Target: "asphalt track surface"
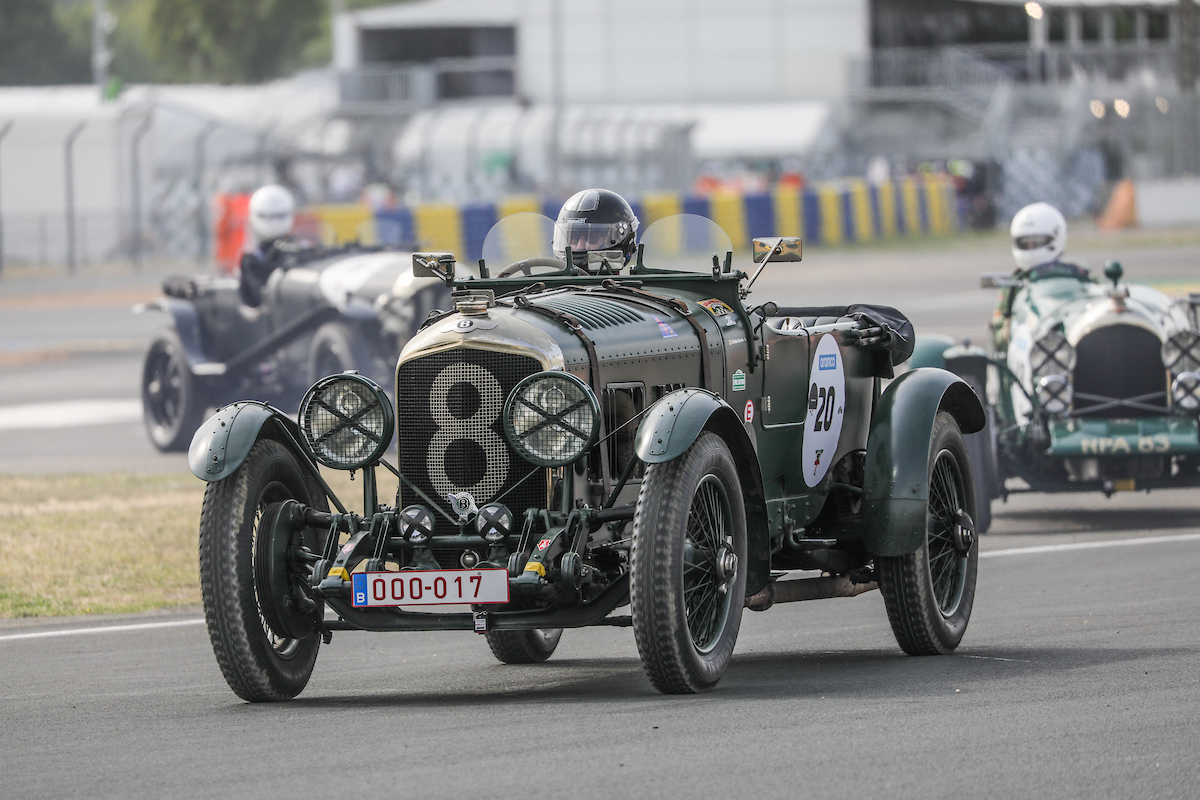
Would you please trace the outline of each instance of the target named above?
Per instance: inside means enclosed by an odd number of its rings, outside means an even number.
[[[303,695],[289,703],[249,706],[224,685],[197,612],[96,619],[0,621],[0,797],[302,797],[329,795],[428,797],[775,797],[1193,798],[1200,796],[1200,590],[1200,490],[1149,495],[1016,497],[997,507],[993,533],[985,537],[974,616],[963,644],[952,657],[907,658],[896,647],[878,594],[746,612],[734,662],[716,691],[699,697],[662,697],[645,680],[629,629],[566,631],[556,656],[541,666],[504,666],[495,662],[482,639],[470,633],[335,634]],[[0,283],[0,474],[186,470],[185,458],[152,450],[135,414],[141,350],[161,319],[129,315],[129,303],[152,293],[157,276],[117,276],[65,282],[7,279]],[[981,339],[994,295],[975,288],[979,271],[1008,269],[1007,253],[974,245],[885,251],[812,251],[801,265],[780,265],[757,286],[753,300],[804,303],[882,302],[903,309],[919,328]],[[1084,253],[1093,269],[1115,254],[1131,278],[1181,284],[1197,279],[1197,246],[1123,247]]]

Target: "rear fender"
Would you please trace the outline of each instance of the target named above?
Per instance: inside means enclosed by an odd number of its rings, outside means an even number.
[[[231,404],[220,409],[197,429],[189,449],[188,460],[193,473],[202,480],[214,482],[227,478],[242,464],[253,445],[261,438],[275,439],[293,451],[303,464],[307,465],[315,473],[317,469],[311,458],[301,447],[301,434],[297,424],[282,412],[265,403],[254,401],[243,401]]]
[[[687,451],[703,431],[711,431],[720,436],[729,448],[737,468],[744,496],[747,521],[747,596],[759,591],[768,582],[770,567],[770,541],[763,483],[756,451],[740,415],[717,395],[706,390],[688,388],[675,391],[665,396],[647,411],[635,438],[635,451],[640,459],[649,464],[663,463],[675,459]]]
[[[926,508],[928,496],[929,445],[937,412],[944,410],[953,415],[964,435],[982,430],[986,420],[984,409],[969,385],[948,371],[934,368],[918,368],[905,373],[892,382],[880,398],[872,420],[867,449],[863,510],[864,546],[874,556],[899,556],[913,552],[921,545],[926,529]]]

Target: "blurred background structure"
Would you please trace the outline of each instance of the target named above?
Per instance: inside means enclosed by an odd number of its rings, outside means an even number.
[[[576,189],[600,184],[637,199],[646,214],[683,209],[724,215],[746,233],[799,230],[818,243],[1006,224],[1017,207],[1045,199],[1073,217],[1103,214],[1108,223],[1175,221],[1189,205],[1200,216],[1200,145],[1196,92],[1196,7],[1194,1],[992,0],[416,0],[6,0],[0,8],[0,266],[125,260],[236,261],[246,192],[270,180],[289,186],[307,208],[306,232],[328,240],[358,237],[407,245],[472,238],[467,229],[511,209],[549,208]]]

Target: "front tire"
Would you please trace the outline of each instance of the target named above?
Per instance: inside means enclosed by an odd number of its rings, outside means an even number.
[[[182,343],[175,331],[169,328],[159,332],[152,341],[144,361],[142,383],[143,420],[150,439],[156,448],[164,452],[186,451],[195,432],[203,422],[208,402],[188,364]]]
[[[319,510],[327,510],[323,492],[289,449],[274,440],[262,439],[255,443],[243,463],[229,478],[208,485],[203,503],[200,527],[200,566],[201,588],[208,630],[218,664],[231,689],[242,699],[252,702],[278,701],[293,698],[306,686],[313,669],[321,641],[317,631],[298,639],[275,633],[267,622],[259,596],[255,568],[255,548],[262,545],[259,525],[269,505],[291,499]]]
[[[561,629],[503,630],[488,631],[485,635],[487,642],[494,656],[504,664],[527,664],[544,662],[553,654],[560,640],[562,633]]]
[[[747,534],[744,500],[733,457],[723,440],[711,432],[702,433],[685,454],[667,463],[648,465],[642,484],[634,520],[630,592],[631,611],[636,641],[644,668],[653,686],[667,694],[699,693],[714,688],[731,660],[741,620],[745,593]]]
[[[919,548],[909,555],[878,558],[879,585],[893,632],[900,647],[909,655],[949,654],[958,646],[966,630],[973,606],[978,564],[978,542],[971,523],[976,509],[969,457],[962,433],[951,415],[943,411],[936,416],[929,449],[929,488],[926,509],[926,533]]]

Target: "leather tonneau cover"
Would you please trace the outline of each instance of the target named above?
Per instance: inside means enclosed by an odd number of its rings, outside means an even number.
[[[914,329],[907,317],[897,310],[888,306],[864,304],[854,304],[846,306],[780,307],[776,312],[777,316],[851,317],[857,319],[863,319],[874,325],[887,325],[895,334],[891,344],[887,348],[890,354],[892,366],[897,365],[906,360],[912,355],[915,341]]]

